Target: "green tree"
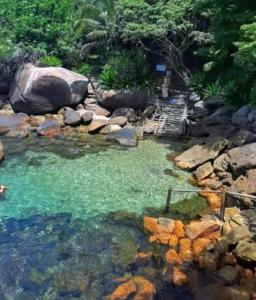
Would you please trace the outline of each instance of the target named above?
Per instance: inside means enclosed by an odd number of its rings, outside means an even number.
[[[51,52],[60,55],[65,55],[70,49],[72,29],[72,18],[70,13],[72,9],[71,1],[67,0],[0,0],[0,12],[2,29],[12,40],[13,44],[18,44],[24,47],[30,47],[40,51]],[[1,41],[2,43],[3,38],[2,36]]]
[[[142,47],[147,51],[152,52],[160,56],[183,78],[187,80],[190,74],[190,72],[184,64],[184,55],[193,44],[205,40],[207,35],[198,30],[197,16],[193,13],[191,0],[154,1],[149,2],[142,0],[119,0],[117,6],[119,22],[121,27],[122,39],[126,42],[131,42]]]
[[[225,87],[227,97],[231,104],[240,105],[247,103],[252,100],[253,95],[252,91],[255,84],[255,30],[256,2],[249,0],[198,0],[194,8],[199,13],[206,19],[209,25],[206,29],[213,37],[213,42],[206,47],[198,50],[198,54],[202,57],[205,63],[204,68],[207,71],[209,79],[215,81],[217,78]]]
[[[83,58],[91,54],[98,55],[102,55],[106,54],[106,51],[110,51],[117,42],[118,38],[117,33],[117,24],[115,6],[115,0],[76,0],[74,5],[75,7],[75,30],[81,57]]]

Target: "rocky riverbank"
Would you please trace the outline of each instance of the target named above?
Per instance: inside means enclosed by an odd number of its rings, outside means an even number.
[[[225,107],[221,101],[195,104],[192,116],[192,121],[188,128],[189,140],[189,149],[175,157],[169,157],[179,168],[187,170],[192,173],[190,182],[206,191],[199,194],[206,199],[211,213],[185,223],[181,220],[158,218],[144,217],[144,229],[151,234],[148,242],[161,244],[164,251],[162,258],[166,266],[165,270],[169,278],[169,282],[177,286],[187,286],[191,289],[191,280],[194,288],[190,290],[197,299],[254,299],[256,291],[256,207],[256,201],[250,198],[229,196],[223,222],[218,217],[222,199],[221,194],[213,194],[208,191],[228,191],[256,195],[255,185],[256,165],[255,161],[256,155],[256,111],[249,105],[242,107],[238,111]],[[195,264],[204,273],[211,277],[211,283],[198,290],[198,274],[191,272],[190,266]]]
[[[61,68],[39,68],[29,64],[20,69],[17,73],[15,79],[10,88],[9,95],[0,95],[0,135],[23,138],[27,137],[31,132],[35,132],[40,136],[52,138],[70,135],[83,135],[87,133],[93,134],[98,133],[105,135],[108,140],[114,141],[124,146],[132,147],[136,146],[139,138],[143,137],[144,133],[148,134],[154,132],[154,126],[149,119],[153,112],[153,106],[147,106],[146,97],[139,94],[132,95],[115,91],[103,91],[98,87],[95,89],[93,84],[85,77],[65,69]]]

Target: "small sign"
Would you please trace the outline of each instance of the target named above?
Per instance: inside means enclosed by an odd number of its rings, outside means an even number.
[[[157,64],[156,67],[156,71],[161,72],[165,72],[166,70],[166,65],[161,64]]]

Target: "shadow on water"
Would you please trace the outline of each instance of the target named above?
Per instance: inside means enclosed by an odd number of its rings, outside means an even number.
[[[157,286],[158,294],[155,299],[164,299],[189,300],[194,298],[184,289],[174,288],[171,284],[167,285],[160,279],[163,266],[162,261],[154,260],[144,263],[140,263],[135,259],[138,251],[159,251],[156,246],[148,244],[146,236],[141,229],[140,219],[134,214],[122,212],[114,212],[100,217],[84,220],[72,218],[71,214],[61,213],[49,215],[35,214],[23,219],[11,218],[3,220],[0,225],[0,270],[0,300],[11,299],[72,299],[77,298],[91,300],[103,299],[119,285],[113,280],[123,276],[141,275],[150,280]]]
[[[31,151],[39,153],[43,153],[50,152],[55,154],[63,158],[72,160],[77,159],[87,154],[92,154],[99,153],[106,150],[110,148],[108,147],[115,148],[121,150],[126,151],[127,149],[111,143],[106,141],[104,137],[99,135],[96,136],[90,135],[85,136],[85,139],[81,141],[77,135],[71,139],[59,138],[48,138],[38,137],[35,135],[31,135],[31,136],[22,140],[22,142],[18,139],[13,138],[4,136],[1,139],[5,147],[5,153],[7,157],[14,157],[19,158],[26,159],[26,152]],[[32,164],[37,162],[27,162]]]

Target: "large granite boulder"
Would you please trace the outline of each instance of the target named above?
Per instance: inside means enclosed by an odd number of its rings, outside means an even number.
[[[10,94],[10,102],[15,112],[22,112],[36,115],[54,112],[65,106],[74,106],[83,100],[87,92],[88,79],[85,77],[63,68],[55,67],[39,68],[31,64],[27,64],[17,72],[16,77],[11,87]]]
[[[251,169],[256,168],[256,143],[252,143],[243,146],[234,148],[228,151],[228,153],[230,160],[230,165],[233,171],[236,175],[240,175],[241,174],[247,170]]]
[[[215,159],[226,146],[227,146],[228,142],[229,141],[224,138],[220,137],[215,137],[206,139],[204,144],[200,144],[194,145],[194,146],[175,158],[175,160],[176,166],[182,169],[186,169],[191,170],[203,164],[208,161]]]
[[[13,113],[11,114],[4,114],[0,115],[0,135],[7,134],[9,131],[14,130],[19,130],[28,129],[30,126],[30,124],[28,123],[30,119],[28,115],[23,113],[16,113],[18,114]]]
[[[124,128],[120,130],[119,130],[109,133],[106,139],[111,141],[115,141],[118,143],[123,146],[130,147],[136,147],[137,145],[137,140],[136,131],[133,129],[128,128]]]
[[[111,109],[126,108],[132,108],[136,110],[142,109],[146,108],[148,99],[147,100],[147,96],[144,93],[140,92],[127,92],[112,90],[97,90],[96,94],[99,101],[102,105],[106,107]]]

